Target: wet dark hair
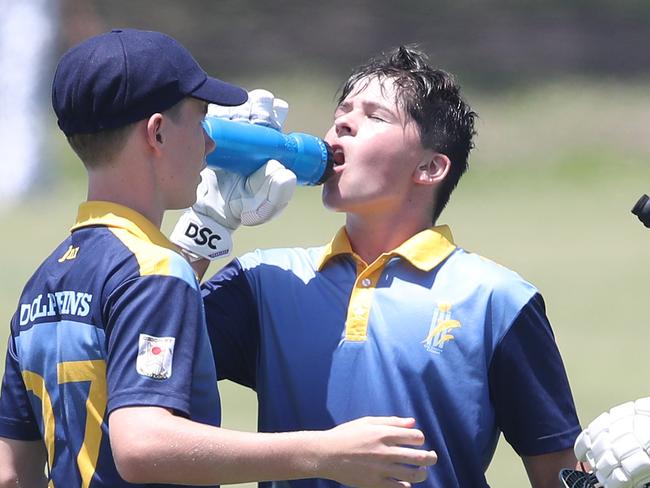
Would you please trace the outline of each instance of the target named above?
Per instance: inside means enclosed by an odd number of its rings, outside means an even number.
[[[434,204],[433,221],[434,223],[448,202],[451,194],[461,177],[468,168],[469,153],[474,146],[473,137],[476,133],[474,126],[477,115],[462,98],[459,86],[452,75],[442,70],[433,68],[427,64],[427,56],[412,45],[400,47],[373,59],[353,71],[341,89],[338,104],[353,92],[361,88],[372,79],[392,80],[396,90],[396,101],[419,127],[421,141],[424,147],[446,155],[451,161],[450,170],[439,189],[437,200]]]

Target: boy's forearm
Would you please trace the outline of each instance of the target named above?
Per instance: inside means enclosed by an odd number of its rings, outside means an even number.
[[[318,464],[313,460],[318,459],[316,434],[303,432],[275,434],[265,434],[241,432],[198,424],[158,408],[137,407],[121,409],[110,415],[110,436],[118,470],[126,480],[134,483],[223,484],[268,480],[296,479],[321,475]]]
[[[123,478],[132,483],[201,484],[228,484],[254,481],[323,478],[334,480],[347,486],[366,488],[405,486],[394,481],[399,480],[414,483],[426,479],[428,467],[436,463],[437,457],[434,452],[421,449],[425,439],[422,432],[414,428],[415,419],[391,417],[368,417],[348,422],[329,430],[280,433],[254,433],[234,431],[197,423],[174,415],[165,409],[154,407],[132,407],[119,409],[111,413],[109,421],[111,444],[117,468]]]
[[[48,485],[45,476],[46,451],[42,441],[21,441],[10,439],[0,437],[0,488],[14,488],[21,486],[39,488],[44,488]]]

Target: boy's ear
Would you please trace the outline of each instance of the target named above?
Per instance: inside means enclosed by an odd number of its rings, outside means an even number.
[[[163,117],[161,113],[156,113],[147,118],[146,129],[146,135],[147,143],[152,147],[158,148],[164,141],[163,130]]]
[[[450,159],[445,155],[441,153],[434,153],[431,159],[418,165],[413,174],[413,180],[419,184],[429,185],[441,182],[445,178],[449,171],[451,163]]]

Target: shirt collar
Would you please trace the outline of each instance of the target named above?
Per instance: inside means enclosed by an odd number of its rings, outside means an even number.
[[[88,201],[80,204],[78,211],[76,222],[71,229],[71,232],[81,228],[92,226],[103,226],[124,229],[143,240],[151,242],[159,246],[177,251],[178,247],[171,243],[158,227],[140,213],[132,209],[112,202],[102,201]]]
[[[400,256],[422,271],[430,271],[450,255],[456,248],[450,228],[446,224],[426,229],[413,236],[395,249],[383,254],[393,256]],[[322,270],[329,260],[339,255],[346,254],[352,255],[358,262],[363,260],[353,251],[348,236],[343,226],[329,244],[325,246],[323,254],[318,264],[318,269]]]

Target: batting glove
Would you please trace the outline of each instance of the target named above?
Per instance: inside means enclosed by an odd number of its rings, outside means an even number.
[[[201,182],[197,189],[197,202],[182,215],[170,236],[170,240],[181,247],[194,259],[203,258],[211,260],[227,256],[231,253],[233,244],[231,235],[241,224],[252,226],[267,222],[279,214],[287,205],[293,194],[296,184],[296,176],[276,160],[271,160],[247,177],[218,168],[205,168],[201,174]],[[250,92],[247,103],[237,107],[226,107],[210,104],[208,110],[209,115],[262,125],[280,130],[287,116],[288,104],[283,100],[274,98],[273,94],[265,90],[258,89]]]
[[[577,459],[590,463],[598,480],[607,488],[642,488],[650,485],[650,415],[650,396],[617,406],[597,417],[577,438],[574,448]]]
[[[214,104],[209,104],[207,115],[222,118],[269,127],[281,131],[287,116],[289,107],[286,101],[275,97],[271,92],[261,89],[256,89],[249,92],[249,96],[247,102],[239,106],[231,107],[226,107]]]

